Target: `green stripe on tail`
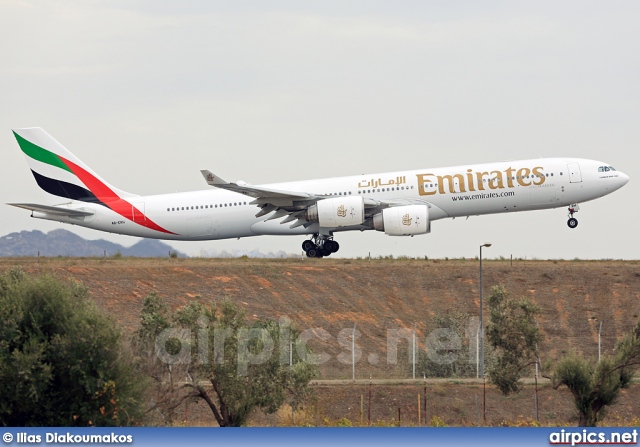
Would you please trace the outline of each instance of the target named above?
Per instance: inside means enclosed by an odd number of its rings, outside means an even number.
[[[19,135],[13,132],[15,137],[18,142],[21,149],[26,155],[33,159],[65,170],[71,173],[73,173],[69,167],[55,154],[42,148],[23,138]]]

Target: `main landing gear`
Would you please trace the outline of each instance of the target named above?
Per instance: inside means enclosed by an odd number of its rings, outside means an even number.
[[[568,211],[569,218],[567,222],[567,225],[572,229],[576,228],[578,225],[578,220],[572,216],[579,211],[579,207],[577,204],[573,204],[569,206]]]
[[[315,233],[311,240],[305,240],[302,244],[302,248],[308,257],[313,258],[313,257],[320,258],[331,255],[339,250],[339,244],[328,236],[316,234]]]

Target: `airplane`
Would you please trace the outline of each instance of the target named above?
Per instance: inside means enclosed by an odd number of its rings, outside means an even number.
[[[568,207],[568,227],[574,229],[579,224],[574,215],[579,209],[579,204],[605,196],[625,185],[630,178],[607,163],[579,158],[545,158],[404,171],[261,185],[252,185],[242,181],[228,182],[208,170],[200,171],[210,190],[142,196],[122,191],[109,184],[41,128],[25,128],[12,130],[39,187],[57,200],[52,204],[16,203],[7,204],[32,211],[31,217],[68,223],[107,232],[155,239],[201,241],[268,235],[304,235],[303,249],[307,256],[320,258],[337,252],[340,246],[333,236],[337,232],[375,230],[393,236],[411,236],[430,233],[432,221],[448,218]]]

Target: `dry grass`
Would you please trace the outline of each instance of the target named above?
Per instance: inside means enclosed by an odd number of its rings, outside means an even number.
[[[388,329],[412,328],[416,322],[420,341],[432,330],[426,324],[437,310],[452,308],[477,316],[479,307],[478,262],[473,260],[432,260],[386,259],[378,260],[326,259],[227,259],[39,258],[1,258],[0,271],[19,265],[27,272],[76,279],[86,284],[96,302],[131,332],[136,329],[143,297],[152,292],[159,294],[174,310],[194,299],[216,301],[228,296],[245,309],[248,318],[278,318],[286,314],[299,329],[323,328],[332,336],[326,343],[315,339],[309,343],[316,352],[326,352],[332,359],[320,368],[322,379],[351,379],[351,364],[338,362],[339,353],[350,354],[337,340],[343,328],[349,335],[355,321],[361,336],[357,341],[364,354],[356,366],[357,378],[407,378],[407,342],[401,344],[399,351],[403,363],[388,365],[386,361],[386,335]],[[617,339],[637,322],[640,312],[640,264],[636,261],[513,261],[489,260],[483,263],[485,294],[493,284],[504,284],[512,295],[531,297],[541,308],[539,323],[545,340],[540,350],[551,358],[572,350],[596,357],[598,320],[604,321],[602,333],[602,352],[611,353]],[[443,389],[433,388],[434,414],[449,424],[475,424],[475,395],[478,391],[467,386],[443,385]],[[343,418],[358,422],[361,390],[355,385],[347,391],[327,391],[336,401],[326,402],[318,395],[327,417],[337,420]],[[570,399],[552,391],[541,403],[541,420],[568,420],[573,411]],[[511,412],[509,401],[492,394],[491,419],[495,425],[506,419],[515,420],[520,413],[515,403]],[[391,420],[398,415],[392,399],[381,395],[377,405],[388,407],[375,420]],[[640,412],[636,406],[630,404],[620,418],[626,420]],[[398,387],[380,387],[381,393],[401,393]],[[415,405],[415,391],[405,405]],[[526,399],[526,407],[532,407],[530,394]],[[270,425],[280,423],[269,418]]]

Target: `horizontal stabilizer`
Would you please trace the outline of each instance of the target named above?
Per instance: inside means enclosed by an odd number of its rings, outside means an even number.
[[[63,207],[36,204],[24,203],[9,203],[9,205],[25,209],[32,211],[42,212],[43,213],[60,216],[77,217],[89,216],[94,214],[94,211],[89,211],[78,209],[74,209]]]

